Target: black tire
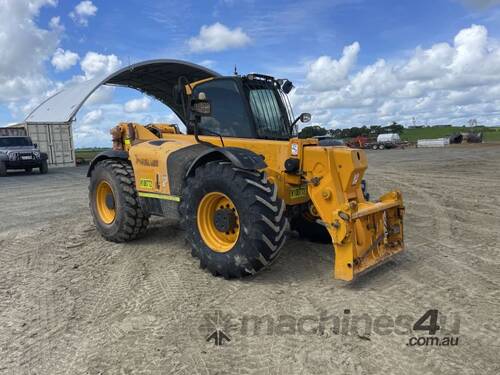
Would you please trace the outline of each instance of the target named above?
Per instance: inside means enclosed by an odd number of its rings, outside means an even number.
[[[289,226],[285,213],[286,205],[277,195],[277,187],[269,182],[265,174],[257,171],[247,171],[236,168],[230,162],[212,162],[197,168],[194,176],[187,179],[179,209],[181,217],[181,225],[185,231],[186,239],[191,247],[193,256],[199,258],[201,268],[205,268],[215,276],[222,276],[226,278],[238,278],[254,274],[271,264],[277,257],[286,239]],[[217,252],[211,249],[203,240],[198,227],[197,218],[198,207],[203,197],[212,192],[219,192],[225,194],[234,204],[239,220],[239,236],[231,249],[226,252]]]
[[[25,172],[29,174],[32,173],[33,168],[25,168]]]
[[[291,222],[291,228],[299,233],[299,236],[313,242],[326,244],[328,243],[332,243],[332,239],[327,229],[323,226],[313,221],[306,214],[302,214],[298,216],[293,218]]]
[[[4,177],[7,176],[7,170],[5,162],[1,161],[0,162],[0,177]]]
[[[149,223],[149,218],[144,212],[141,207],[135,186],[135,179],[133,169],[127,162],[112,159],[108,159],[100,162],[95,166],[90,177],[89,192],[89,204],[93,219],[98,231],[106,240],[119,243],[133,240],[144,233]],[[98,184],[102,181],[107,182],[111,187],[113,194],[116,214],[113,222],[109,224],[104,223],[98,214],[96,195]]]
[[[383,144],[381,144],[378,146],[379,150],[384,150],[385,149],[385,145]]]
[[[375,150],[379,149],[378,148],[378,145],[374,144],[373,146],[372,144],[372,149]]]
[[[367,184],[365,179],[362,179],[361,183],[361,187],[363,195],[366,201],[369,201],[370,199],[370,195],[367,188]]]
[[[42,160],[41,164],[39,168],[40,170],[40,174],[47,174],[48,172],[48,165],[47,160]]]

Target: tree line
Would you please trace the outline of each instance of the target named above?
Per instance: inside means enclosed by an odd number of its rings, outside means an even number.
[[[299,133],[299,138],[308,138],[316,136],[323,136],[328,135],[337,138],[354,138],[359,136],[374,137],[378,136],[379,134],[392,133],[402,134],[404,127],[396,122],[394,122],[387,126],[373,125],[369,126],[355,127],[340,129],[339,128],[333,129],[327,129],[317,125],[304,127]]]

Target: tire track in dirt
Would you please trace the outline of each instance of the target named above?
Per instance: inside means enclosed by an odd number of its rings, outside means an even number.
[[[482,298],[484,292],[489,293],[489,291],[498,290],[500,286],[493,277],[498,274],[496,268],[490,264],[485,265],[490,269],[490,275],[484,274],[484,270],[478,271],[467,262],[470,250],[463,244],[458,243],[451,230],[453,219],[451,219],[448,207],[440,202],[444,199],[439,194],[436,198],[425,189],[417,188],[406,179],[404,183],[398,179],[384,175],[385,180],[402,185],[406,191],[419,196],[426,204],[433,213],[434,220],[432,226],[433,232],[424,235],[416,234],[423,239],[431,237],[435,240],[430,245],[429,250],[434,251],[432,263],[426,262],[421,265],[419,274],[420,278],[426,274],[434,281],[434,288],[429,290],[429,295],[446,309],[451,309],[455,310],[457,305],[463,304],[463,294],[466,293],[469,301],[467,308],[462,307],[461,318],[471,322],[472,326],[461,329],[472,340],[482,340],[493,344],[494,340],[490,334],[484,334],[484,324],[489,318],[487,314],[480,314],[480,320],[475,307],[481,306],[490,311],[492,303]],[[475,289],[479,286],[470,284],[470,275],[476,276],[475,284],[482,284],[482,293],[476,294],[465,290],[463,285],[457,288],[455,283],[462,278],[457,275],[467,275],[468,280],[463,283]],[[440,300],[438,289],[449,291],[454,290],[458,293],[452,304],[447,301]],[[476,354],[479,355],[485,348],[477,349]],[[490,350],[489,355],[494,357],[494,351]],[[462,231],[466,232],[466,228],[462,227]],[[483,247],[482,243],[476,246]],[[484,290],[484,286],[489,286]]]
[[[83,333],[79,343],[81,343],[76,349],[74,353],[70,356],[72,359],[67,366],[66,374],[70,375],[74,373],[74,366],[92,343],[92,339],[96,338],[89,335],[94,327],[89,325],[94,322],[103,311],[106,308],[105,303],[110,301],[112,295],[117,294],[120,290],[124,291],[119,286],[124,280],[127,274],[127,270],[130,266],[129,258],[124,256],[123,262],[116,271],[112,272],[110,280],[97,291],[94,297],[95,299],[93,306],[88,316],[85,320],[89,326]]]
[[[0,210],[0,218],[11,210],[28,212],[32,203],[29,199],[19,200],[19,196],[28,196],[38,181],[43,188],[34,192],[36,210],[43,214],[46,222],[36,224],[34,219],[13,211],[8,224],[0,227],[0,371],[11,374],[118,373],[152,374],[156,373],[205,374],[237,372],[241,374],[367,373],[495,373],[498,339],[498,324],[494,317],[499,308],[497,215],[482,223],[495,204],[495,169],[500,157],[490,150],[484,158],[475,156],[468,162],[469,151],[447,150],[443,152],[408,150],[404,152],[376,154],[368,172],[369,191],[380,193],[401,185],[407,209],[405,225],[407,250],[389,262],[350,284],[332,280],[333,252],[330,245],[318,245],[293,238],[285,245],[282,255],[270,269],[244,281],[228,281],[214,277],[199,269],[181,240],[182,232],[171,222],[154,220],[145,238],[129,244],[115,245],[103,241],[94,230],[89,230],[90,217],[87,209],[86,182],[83,169],[55,171],[51,180],[42,176],[14,176],[7,189],[0,179],[6,203]],[[341,315],[347,307],[354,314],[367,313],[371,316],[409,314],[418,318],[429,308],[438,308],[443,314],[461,317],[461,345],[454,348],[407,348],[404,336],[372,334],[363,339],[355,335],[338,335],[329,331],[322,335],[280,334],[243,335],[239,329],[244,316],[268,314],[275,319],[284,314],[298,317],[318,314],[322,309],[331,315]],[[200,328],[205,314],[218,310],[232,315],[231,342],[221,347],[206,341],[206,334]],[[460,159],[458,165],[447,166],[454,157]],[[440,227],[441,215],[449,222]],[[459,200],[457,205],[450,205],[451,198]],[[51,255],[44,259],[44,246]],[[62,197],[53,194],[57,188]],[[82,246],[66,247],[81,242]],[[22,225],[33,226],[24,231]]]

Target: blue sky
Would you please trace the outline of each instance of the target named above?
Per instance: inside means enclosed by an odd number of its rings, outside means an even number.
[[[0,41],[0,90],[0,125],[20,121],[40,101],[72,82],[108,73],[131,63],[154,58],[178,58],[202,64],[224,74],[231,74],[236,64],[240,73],[259,72],[292,79],[298,87],[291,96],[297,111],[311,111],[315,123],[328,127],[377,124],[399,121],[407,125],[414,123],[465,123],[472,117],[485,124],[500,124],[498,108],[500,87],[500,0],[377,1],[359,0],[266,1],[248,0],[188,1],[111,1],[3,0],[0,6]],[[78,114],[75,128],[76,146],[104,145],[108,140],[107,131],[118,121],[177,121],[168,109],[132,90],[116,89],[98,93]]]

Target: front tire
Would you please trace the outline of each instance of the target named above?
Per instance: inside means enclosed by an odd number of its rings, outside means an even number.
[[[303,213],[292,219],[291,224],[292,229],[297,231],[299,234],[299,236],[313,242],[325,244],[332,243],[332,239],[327,229],[323,226],[315,222],[315,218],[311,215],[307,213]]]
[[[47,160],[42,160],[41,164],[39,170],[40,168],[40,174],[47,174],[48,172],[48,165]]]
[[[7,176],[7,170],[5,162],[1,161],[0,162],[0,177],[4,177]]]
[[[141,208],[135,185],[135,179],[132,167],[126,162],[118,160],[109,159],[100,162],[96,165],[91,174],[89,189],[89,203],[94,222],[99,232],[106,240],[119,243],[133,240],[145,232],[149,222],[148,217]]]
[[[196,169],[195,175],[187,180],[179,209],[181,217],[181,224],[185,232],[187,241],[191,247],[193,256],[199,258],[201,268],[206,268],[215,276],[222,276],[226,278],[238,278],[254,274],[273,262],[276,258],[286,240],[289,225],[285,213],[285,204],[277,195],[277,187],[269,182],[264,173],[239,169],[227,162],[211,162]]]

